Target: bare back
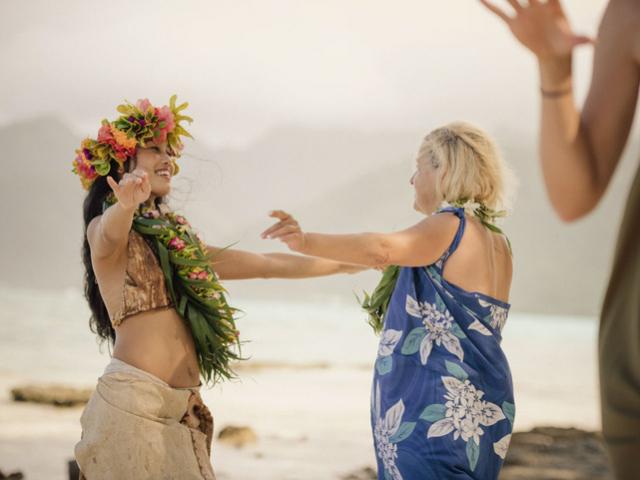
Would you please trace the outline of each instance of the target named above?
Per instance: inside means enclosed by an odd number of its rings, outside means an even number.
[[[489,230],[477,219],[466,215],[466,227],[459,246],[447,261],[444,276],[446,281],[470,292],[479,292],[509,304],[509,296],[512,279],[512,260],[508,245],[504,236]]]

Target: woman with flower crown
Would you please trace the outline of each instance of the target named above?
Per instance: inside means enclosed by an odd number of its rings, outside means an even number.
[[[370,323],[381,336],[374,371],[371,399],[371,420],[378,465],[378,478],[382,480],[455,479],[496,480],[508,449],[515,413],[512,380],[507,360],[500,346],[502,332],[510,306],[508,302],[512,274],[511,245],[495,224],[496,217],[504,215],[506,168],[489,137],[475,126],[458,122],[436,129],[426,136],[418,153],[416,170],[410,182],[415,191],[415,208],[427,217],[414,226],[398,232],[333,235],[303,232],[296,220],[282,210],[273,213],[279,221],[263,233],[263,237],[282,240],[293,251],[338,261],[385,268],[381,282],[371,296],[365,295],[363,305],[370,315]]]
[[[164,201],[171,189],[171,179],[178,171],[177,159],[183,148],[181,137],[191,137],[182,124],[192,120],[183,113],[187,103],[177,106],[173,95],[168,106],[154,107],[147,99],[118,106],[120,116],[114,121],[103,120],[97,139],[84,139],[72,166],[87,191],[83,210],[85,227],[83,259],[86,268],[85,292],[91,311],[90,327],[103,340],[113,344],[113,355],[81,416],[82,435],[74,450],[82,479],[149,479],[154,478],[215,479],[210,459],[213,425],[212,415],[200,397],[201,377],[208,383],[215,383],[234,376],[230,363],[241,358],[239,336],[234,317],[236,310],[228,304],[220,280],[251,278],[299,278],[360,271],[366,267],[323,259],[287,254],[256,254],[239,250],[206,245],[184,217],[171,211]]]

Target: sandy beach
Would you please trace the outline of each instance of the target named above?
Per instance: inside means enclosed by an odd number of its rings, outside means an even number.
[[[241,299],[246,318],[240,321],[248,360],[238,371],[241,380],[229,382],[201,392],[215,419],[215,436],[227,425],[252,427],[258,442],[241,449],[215,442],[212,457],[218,479],[239,480],[337,480],[352,472],[375,464],[369,423],[370,385],[377,340],[365,323],[357,305],[336,303],[282,303]],[[25,307],[24,299],[16,292],[2,296],[5,320],[0,325],[0,470],[6,473],[21,470],[29,480],[62,480],[67,478],[67,461],[73,458],[73,447],[80,435],[79,418],[83,407],[59,407],[11,401],[10,388],[29,383],[53,383],[92,388],[109,359],[106,349],[100,355],[92,334],[85,330],[86,313],[79,295],[41,297],[41,303]],[[507,323],[503,345],[510,363],[516,391],[516,430],[527,430],[538,425],[571,426],[589,430],[599,429],[595,361],[596,319],[513,314]],[[42,336],[43,325],[58,325]],[[13,322],[22,317],[20,329]]]

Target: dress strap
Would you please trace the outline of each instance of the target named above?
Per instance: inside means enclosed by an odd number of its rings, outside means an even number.
[[[464,210],[462,207],[452,207],[446,207],[439,210],[435,213],[439,213],[448,212],[453,213],[460,219],[460,223],[456,232],[456,234],[452,242],[448,248],[441,257],[438,263],[443,262],[441,263],[444,267],[444,262],[453,254],[458,247],[463,236],[466,224],[466,220]]]

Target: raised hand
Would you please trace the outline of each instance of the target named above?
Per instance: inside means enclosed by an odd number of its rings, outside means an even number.
[[[107,181],[114,193],[120,205],[124,208],[129,209],[133,209],[137,208],[139,204],[145,202],[149,197],[151,193],[151,187],[147,172],[141,169],[135,169],[133,172],[124,174],[120,182],[116,182],[111,176],[107,176]]]
[[[515,16],[511,16],[492,2],[487,0],[479,0],[486,7],[505,22],[517,40],[533,53],[541,60],[568,57],[576,46],[594,42],[590,37],[575,34],[572,30],[559,0],[507,0],[515,12]]]
[[[262,238],[277,239],[286,244],[290,250],[299,252],[304,248],[305,242],[305,235],[302,231],[297,221],[289,214],[281,210],[276,210],[269,213],[269,216],[275,218],[279,219],[279,221],[266,230],[261,235]]]

